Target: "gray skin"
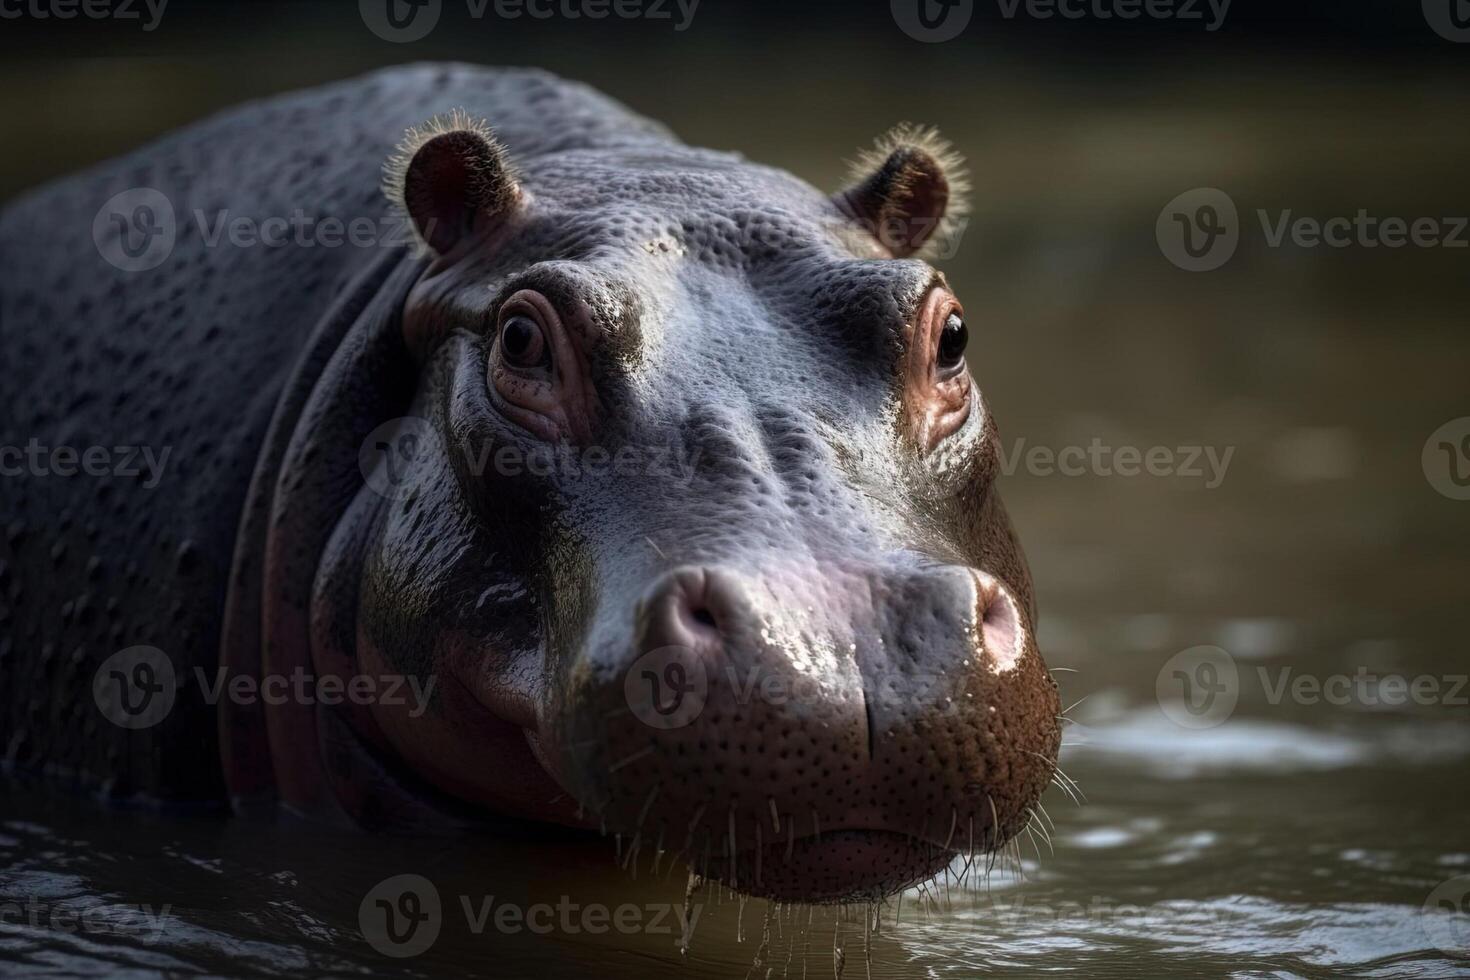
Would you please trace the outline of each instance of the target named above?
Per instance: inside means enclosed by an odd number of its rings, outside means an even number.
[[[939,148],[913,132],[884,143],[847,191],[828,197],[786,173],[693,147],[591,90],[537,72],[434,65],[406,67],[237,109],[18,200],[0,214],[0,445],[167,447],[163,477],[6,475],[0,506],[0,744],[7,767],[114,799],[224,806],[416,833],[492,832],[504,817],[618,833],[631,861],[669,852],[743,892],[815,902],[879,895],[935,874],[958,851],[996,849],[1022,829],[1053,773],[1059,739],[1057,691],[1036,650],[1031,579],[997,491],[996,426],[964,363],[952,358],[959,302],[917,249],[946,210],[958,176]],[[179,217],[176,246],[156,269],[128,273],[104,261],[92,228],[103,202],[132,186],[161,190]],[[117,650],[156,647],[173,667],[175,703],[161,723],[135,731],[108,722],[93,697],[94,676]],[[366,218],[407,245],[209,244],[193,214]],[[312,697],[211,699],[206,678],[373,678],[378,694],[353,704]],[[405,223],[379,189],[380,169],[404,131],[458,105],[469,115],[409,135],[387,177]],[[386,683],[405,675],[433,692],[426,709]]]

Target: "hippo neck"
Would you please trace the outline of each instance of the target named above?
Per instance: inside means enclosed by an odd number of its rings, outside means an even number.
[[[404,297],[421,274],[423,263],[396,249],[362,272],[317,324],[280,397],[255,468],[238,531],[219,660],[227,678],[252,677],[263,694],[269,682],[284,698],[222,699],[219,719],[223,768],[233,805],[241,812],[271,811],[278,805],[302,815],[334,822],[380,822],[373,815],[416,824],[441,820],[390,774],[371,746],[378,741],[369,715],[291,694],[299,677],[319,685],[328,676],[343,684],[352,677],[353,605],[343,588],[361,559],[354,532],[382,500],[361,492],[357,449],[376,426],[402,415],[413,395],[417,372],[402,339],[400,316]],[[322,597],[315,597],[318,578],[326,566]]]

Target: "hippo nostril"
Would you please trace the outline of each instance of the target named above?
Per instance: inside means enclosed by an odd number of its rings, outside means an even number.
[[[678,607],[678,616],[684,629],[696,636],[714,637],[720,633],[719,624],[710,608],[695,599],[687,598]]]
[[[1016,602],[1009,592],[995,579],[980,572],[977,577],[977,609],[984,654],[996,671],[1003,672],[1012,669],[1023,652],[1025,639]]]
[[[672,646],[698,647],[708,649],[722,644],[726,623],[730,616],[721,598],[721,582],[702,569],[688,568],[677,570],[657,585],[641,602],[639,646],[643,650]]]

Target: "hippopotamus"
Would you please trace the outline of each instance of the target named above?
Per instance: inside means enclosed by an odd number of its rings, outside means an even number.
[[[734,153],[696,148],[596,91],[542,72],[427,63],[243,105],[18,198],[0,216],[0,446],[6,471],[0,507],[0,742],[8,774],[128,804],[215,809],[234,818],[315,820],[383,833],[474,835],[525,825],[616,835],[625,863],[661,856],[745,894],[813,903],[881,896],[936,875],[962,852],[995,852],[1025,828],[1054,775],[1061,734],[1056,684],[1038,652],[1032,579],[998,491],[998,429],[971,369],[988,369],[978,319],[929,259],[964,209],[964,164],[935,131],[903,124],[857,156],[848,186],[831,193]]]

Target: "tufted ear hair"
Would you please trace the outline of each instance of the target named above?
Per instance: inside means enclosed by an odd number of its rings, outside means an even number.
[[[434,253],[443,255],[469,235],[481,232],[510,217],[520,205],[523,196],[512,165],[487,124],[459,109],[410,129],[384,167],[384,192],[409,217],[421,243]]]
[[[833,202],[846,215],[863,226],[895,258],[906,258],[926,251],[933,252],[963,227],[970,181],[962,158],[936,130],[904,123],[878,138],[871,149],[862,151],[853,166],[849,187],[833,196]]]

